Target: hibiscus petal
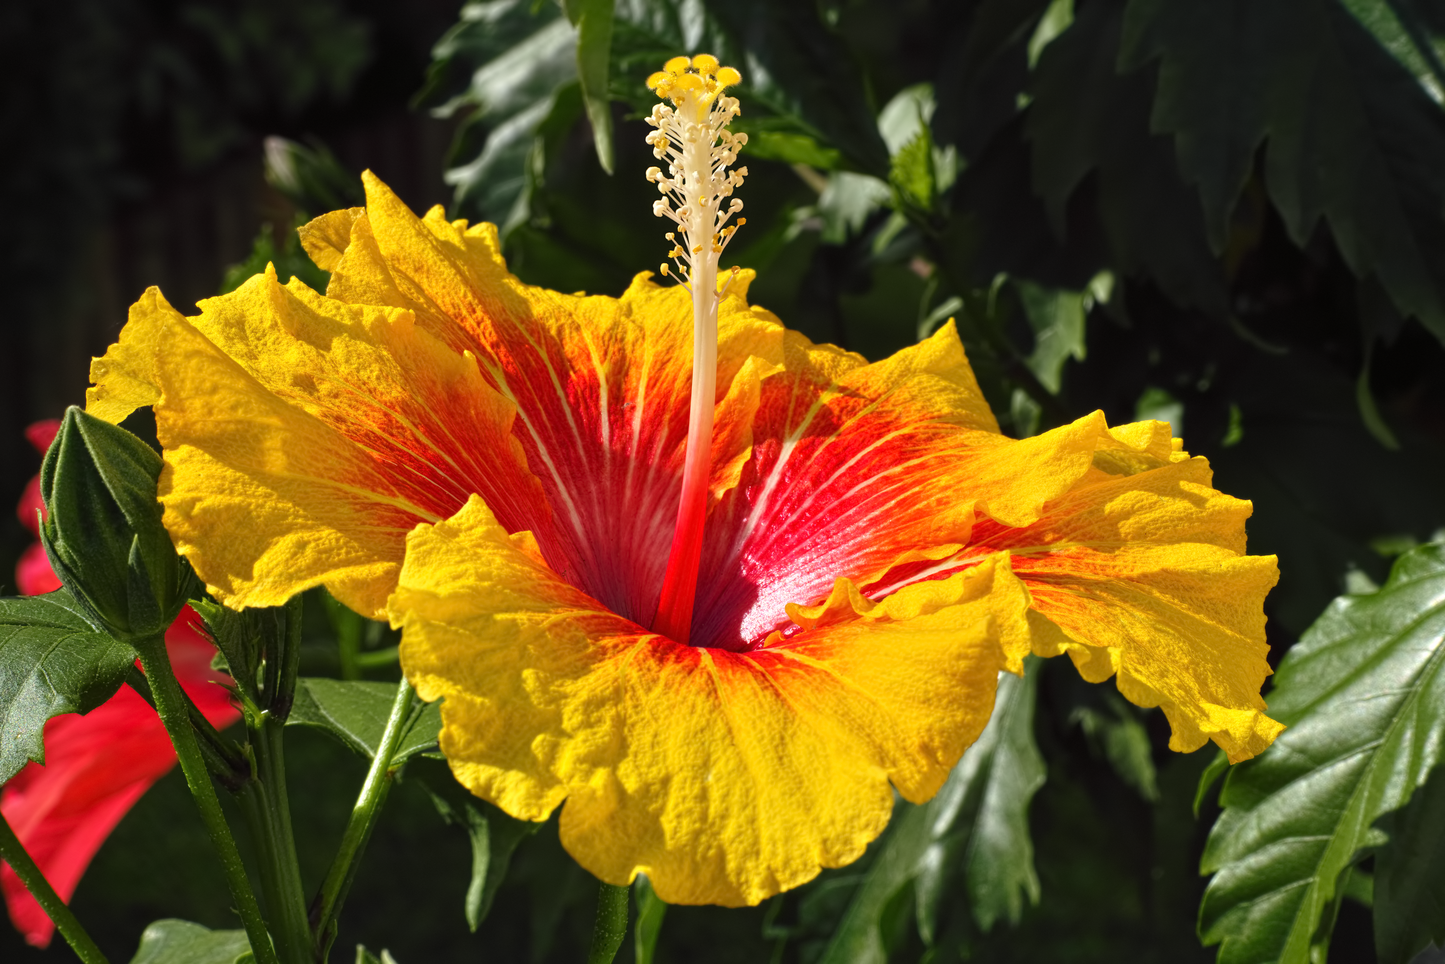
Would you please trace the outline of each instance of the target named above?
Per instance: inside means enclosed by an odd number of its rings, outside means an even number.
[[[709,520],[692,640],[732,648],[755,645],[786,622],[785,605],[811,603],[828,594],[836,577],[847,576],[877,598],[902,584],[879,585],[882,575],[911,562],[926,570],[968,545],[976,518],[982,514],[1015,526],[1038,519],[1046,502],[1066,491],[1089,471],[1104,421],[1098,414],[1035,439],[1013,441],[999,435],[952,324],[925,341],[871,366],[855,355],[789,333],[786,371],[766,377],[753,431],[753,460],[740,485],[726,495]]]
[[[61,586],[61,582],[52,569],[42,544],[37,542],[30,545],[22,554],[16,568],[16,581],[17,591],[23,595],[40,595],[53,591]]]
[[[171,533],[208,585],[232,605],[275,605],[308,586],[324,583],[341,599],[369,616],[380,612],[396,578],[406,531],[417,522],[451,515],[473,490],[488,492],[513,526],[547,527],[548,510],[510,430],[515,409],[480,378],[474,358],[457,354],[417,328],[408,312],[346,305],[317,295],[298,282],[282,287],[270,270],[231,294],[201,303],[201,315],[187,322],[154,292],[137,306],[121,341],[138,327],[137,341],[154,347],[145,383],[164,394],[155,400],[159,433],[168,453],[161,490]],[[126,385],[119,358],[102,368],[93,397],[105,398],[114,380]]]
[[[403,628],[402,665],[425,699],[444,697],[442,747],[459,781],[515,816],[540,821],[566,797],[561,826],[562,842],[581,864],[604,880],[622,885],[644,871],[665,901],[749,905],[858,857],[887,822],[894,801],[889,781],[911,800],[927,799],[987,722],[1003,657],[1000,622],[1022,623],[1028,597],[999,556],[970,572],[906,590],[879,604],[843,594],[826,619],[772,648],[742,654],[684,646],[647,632],[557,577],[526,534],[509,536],[476,497],[455,518],[413,532],[399,588],[391,601],[392,621]]]
[[[1097,683],[1117,673],[1120,692],[1140,706],[1161,706],[1173,727],[1172,749],[1189,752],[1212,738],[1234,762],[1259,754],[1284,727],[1267,717],[1259,691],[1268,670],[1262,601],[1279,577],[1275,557],[1244,556],[1244,525],[1252,506],[1214,490],[1207,460],[1178,452],[1167,440],[1167,425],[1144,423],[1102,433],[1094,468],[1068,493],[1050,502],[1038,522],[1015,530],[985,522],[976,529],[977,547],[1011,551],[1014,569],[1030,590],[1036,615],[1033,651],[1046,656],[1068,651],[1085,678]]]
[[[517,407],[516,435],[555,512],[554,529],[512,523],[493,491],[477,489],[510,531],[532,529],[546,558],[556,570],[619,613],[645,623],[653,618],[673,532],[686,436],[691,379],[691,305],[684,289],[657,286],[640,274],[620,299],[567,295],[525,285],[506,270],[493,225],[446,221],[438,208],[418,219],[383,183],[367,175],[367,213],[352,220],[350,242],[334,267],[329,297],[405,308],[415,313],[419,324],[460,350],[473,351],[488,382]],[[719,310],[719,354],[711,490],[716,497],[737,483],[751,450],[751,427],[761,380],[781,367],[783,327],[769,312],[746,305],[750,271],[737,275]],[[333,214],[314,234],[334,239],[343,219]],[[326,259],[331,241],[315,243]]]

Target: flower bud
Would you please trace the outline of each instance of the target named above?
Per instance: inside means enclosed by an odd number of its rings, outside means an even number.
[[[55,573],[83,606],[97,628],[125,640],[164,633],[184,605],[194,580],[189,567],[180,559],[162,523],[162,508],[155,495],[163,461],[149,446],[125,430],[71,406],[42,464],[39,487],[47,509],[40,536]]]

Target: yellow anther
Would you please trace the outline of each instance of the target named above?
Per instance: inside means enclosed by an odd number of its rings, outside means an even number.
[[[718,71],[719,65],[717,58],[712,55],[703,53],[693,57],[690,65],[702,74],[714,74]]]
[[[738,217],[735,223],[737,227],[744,226],[747,222],[746,218]]]
[[[669,59],[664,66],[664,70],[668,73],[676,76],[684,74],[690,65],[690,60],[685,56],[679,56]]]
[[[669,266],[666,262],[662,262],[660,266],[660,274],[665,277],[669,275]]]

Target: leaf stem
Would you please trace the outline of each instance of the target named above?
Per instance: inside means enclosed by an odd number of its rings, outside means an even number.
[[[257,964],[280,964],[273,949],[257,900],[248,880],[240,854],[223,813],[188,715],[186,699],[170,665],[163,633],[132,640],[154,695],[158,713],[175,749],[186,781],[221,863],[238,913],[241,918]]]
[[[338,914],[359,866],[359,862],[391,785],[394,770],[391,763],[411,715],[414,689],[404,676],[398,684],[396,695],[381,740],[359,793],[336,856],[312,905],[311,914],[316,960],[325,961],[336,935]]]
[[[255,841],[262,888],[275,929],[278,954],[284,964],[312,964],[312,942],[304,888],[299,867],[288,799],[283,739],[283,726],[292,706],[299,667],[302,596],[296,595],[286,604],[283,617],[277,620],[279,630],[267,638],[265,674],[261,692],[261,706],[245,705],[245,716],[254,773],[238,796]]]
[[[626,936],[629,913],[630,888],[599,881],[597,909],[592,940],[587,959],[587,964],[612,964]]]
[[[68,906],[58,895],[19,840],[12,827],[0,811],[0,858],[9,865],[52,920],[63,937],[84,964],[109,964],[108,960],[85,930]]]

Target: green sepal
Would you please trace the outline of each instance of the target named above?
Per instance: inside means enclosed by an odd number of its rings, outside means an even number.
[[[159,455],[133,434],[71,406],[41,466],[40,487],[47,511],[39,533],[53,569],[75,598],[95,628],[126,640],[162,634],[178,615],[194,585],[194,575],[178,555],[162,523],[162,508],[155,495],[163,463]]]

